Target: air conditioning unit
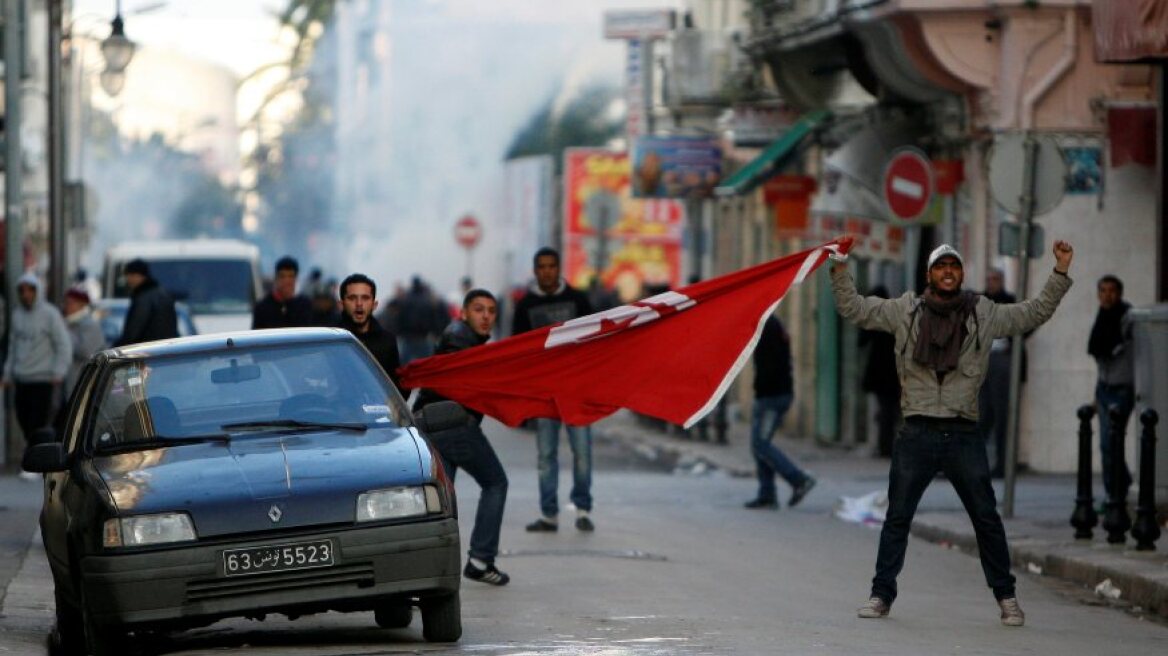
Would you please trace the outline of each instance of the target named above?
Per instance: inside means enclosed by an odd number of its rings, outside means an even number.
[[[688,29],[676,31],[670,36],[670,56],[667,66],[668,71],[665,88],[667,105],[676,110],[687,106],[702,105],[726,105],[726,87],[729,81],[732,63],[737,60],[732,53],[736,46],[727,33]]]

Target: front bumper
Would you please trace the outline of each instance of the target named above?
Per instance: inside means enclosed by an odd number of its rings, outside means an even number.
[[[80,564],[87,602],[98,623],[127,625],[205,622],[232,616],[252,616],[268,613],[302,614],[322,610],[367,610],[380,598],[395,596],[422,596],[446,594],[459,589],[461,556],[457,523],[453,518],[435,521],[384,526],[364,526],[348,529],[176,548],[158,551],[84,557]],[[225,549],[268,546],[327,538],[333,540],[336,563],[330,567],[229,577],[223,576],[221,552]]]

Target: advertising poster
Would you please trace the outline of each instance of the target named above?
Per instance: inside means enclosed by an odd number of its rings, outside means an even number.
[[[575,148],[565,151],[564,180],[564,231],[563,276],[575,287],[586,290],[594,276],[607,289],[616,291],[623,303],[643,297],[645,287],[679,286],[681,282],[681,242],[684,223],[684,207],[678,200],[633,199],[631,192],[631,168],[627,153],[598,149]]]
[[[635,140],[634,153],[633,196],[640,198],[705,198],[712,197],[714,189],[721,180],[722,166],[722,151],[717,138],[676,136],[672,137],[642,137]]]

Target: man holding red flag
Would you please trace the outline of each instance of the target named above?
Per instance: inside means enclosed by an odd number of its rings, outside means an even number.
[[[897,593],[896,578],[903,566],[911,522],[923,493],[938,472],[943,472],[955,488],[973,523],[986,581],[998,602],[1002,625],[1023,626],[1025,617],[1017,601],[1004,527],[999,516],[984,443],[977,429],[979,389],[986,374],[993,339],[1027,333],[1049,320],[1072,283],[1067,274],[1074,253],[1070,244],[1062,240],[1054,242],[1055,267],[1038,297],[1015,304],[997,304],[986,297],[962,290],[963,262],[960,253],[945,243],[929,254],[926,290],[919,298],[911,291],[896,299],[858,296],[846,264],[840,261],[831,267],[831,283],[840,315],[864,329],[885,331],[894,334],[904,422],[894,446],[890,469],[887,513],[881,534],[869,601],[857,611],[860,618],[886,618]]]

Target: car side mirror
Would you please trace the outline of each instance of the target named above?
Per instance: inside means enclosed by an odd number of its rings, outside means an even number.
[[[42,473],[48,473],[64,471],[68,468],[68,458],[63,444],[54,441],[29,445],[22,458],[22,469],[27,472]]]
[[[469,421],[469,415],[463,407],[454,401],[441,401],[426,405],[420,410],[414,413],[414,420],[417,427],[424,433],[435,433],[467,425]]]

